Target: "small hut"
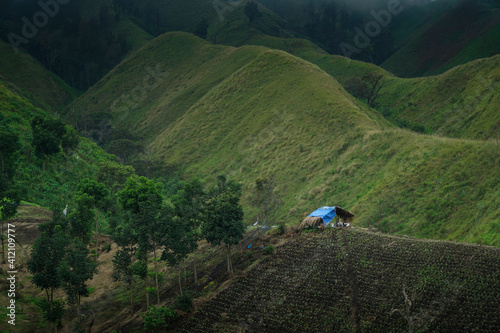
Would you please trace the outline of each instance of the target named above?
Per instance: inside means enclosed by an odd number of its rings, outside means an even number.
[[[308,227],[314,227],[312,228],[322,227],[326,227],[334,218],[338,221],[339,217],[345,223],[351,223],[355,215],[352,213],[340,207],[336,206],[325,206],[316,210],[306,217],[299,226],[300,229],[304,229]]]

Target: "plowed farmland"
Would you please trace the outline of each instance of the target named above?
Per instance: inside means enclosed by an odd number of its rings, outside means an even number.
[[[208,302],[181,326],[179,332],[413,332],[497,332],[500,325],[500,251],[496,248],[449,242],[428,241],[383,235],[354,229],[338,229],[322,232],[306,232],[293,235],[245,276],[237,280],[230,287]]]

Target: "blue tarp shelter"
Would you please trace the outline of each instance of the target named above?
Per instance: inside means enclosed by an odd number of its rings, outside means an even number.
[[[309,215],[311,217],[321,217],[323,220],[325,225],[327,225],[333,220],[337,213],[336,212],[336,208],[335,206],[329,207],[331,206],[324,206],[316,210]]]

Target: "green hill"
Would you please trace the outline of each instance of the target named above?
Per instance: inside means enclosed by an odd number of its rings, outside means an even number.
[[[344,85],[348,84],[348,80],[354,78],[361,78],[365,75],[372,73],[384,75],[385,84],[376,107],[385,117],[393,122],[400,120],[405,120],[425,126],[436,134],[449,137],[476,139],[499,139],[500,116],[496,109],[499,104],[497,91],[500,74],[500,56],[476,60],[466,64],[458,66],[442,74],[423,78],[399,78],[375,65],[352,60],[339,56],[319,54],[314,52],[304,52],[299,51],[298,55],[315,64],[331,75]]]
[[[25,97],[37,106],[52,111],[60,111],[81,93],[69,86],[61,79],[47,69],[30,55],[23,52],[15,53],[12,46],[0,40],[0,75],[3,81],[12,83],[17,87],[11,87],[19,94]]]
[[[144,142],[159,163],[177,166],[191,175],[205,178],[215,174],[225,173],[242,182],[248,190],[256,178],[272,174],[278,175],[280,193],[285,194],[285,204],[281,211],[281,217],[288,216],[289,223],[295,223],[299,214],[325,204],[337,204],[353,210],[357,216],[357,225],[373,225],[384,231],[430,238],[449,239],[498,245],[499,154],[498,143],[448,139],[431,136],[418,135],[408,131],[396,130],[376,112],[350,96],[335,79],[314,65],[284,52],[249,46],[238,48],[215,46],[186,33],[169,33],[156,39],[129,58],[69,107],[78,114],[105,109],[113,115],[115,126],[129,129]],[[147,67],[153,65],[160,69],[160,82],[153,90],[142,89],[143,96],[130,105],[122,101],[124,95],[132,94],[135,87],[144,87]]]
[[[288,239],[272,255],[249,270],[216,297],[209,301],[175,331],[180,332],[235,332],[242,331],[279,332],[400,332],[408,331],[449,332],[465,331],[496,332],[500,323],[497,314],[500,309],[496,298],[500,292],[496,276],[500,273],[500,255],[497,249],[442,242],[421,241],[368,233],[354,230],[334,230],[320,234],[302,234]],[[247,249],[248,256],[253,251]]]
[[[45,172],[42,171],[42,159],[35,156],[31,143],[32,133],[30,122],[35,115],[51,118],[51,113],[39,108],[34,107],[29,101],[9,88],[4,82],[0,81],[0,129],[16,133],[20,138],[21,148],[17,154],[15,169],[14,185],[22,200],[47,207],[60,206],[73,201],[76,190],[76,186],[81,179],[95,176],[99,162],[115,161],[115,157],[106,153],[89,140],[82,137],[78,147],[72,155],[66,158],[62,152],[57,154],[50,158],[49,166]]]

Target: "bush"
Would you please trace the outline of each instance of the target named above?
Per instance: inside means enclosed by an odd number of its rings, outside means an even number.
[[[167,307],[150,306],[146,312],[141,315],[144,320],[144,328],[148,330],[153,330],[157,328],[165,328],[174,323],[178,320],[179,316],[176,311],[171,309]]]
[[[175,300],[173,308],[185,312],[191,312],[192,304],[192,298],[191,296],[187,294],[182,294],[184,295],[179,295]]]
[[[269,245],[264,249],[263,253],[264,251],[264,254],[269,255],[267,254],[272,254],[274,251],[274,247],[273,245]]]
[[[277,234],[278,233],[280,235],[284,235],[286,231],[286,229],[284,221],[280,221],[278,224]]]

